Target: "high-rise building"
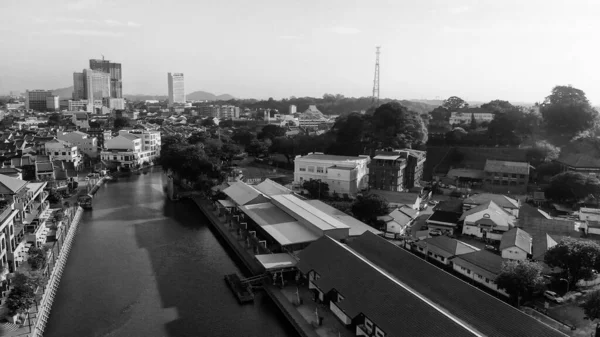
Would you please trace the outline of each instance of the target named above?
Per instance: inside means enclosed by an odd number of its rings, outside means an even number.
[[[289,108],[289,113],[287,114],[291,115],[295,114],[297,112],[297,108],[296,105],[290,105]]]
[[[33,90],[31,91],[27,90],[25,98],[26,100],[25,105],[26,109],[30,109],[38,111],[46,111],[46,98],[52,96],[52,91],[44,90]]]
[[[73,77],[74,83],[73,100],[87,100],[89,101],[100,100],[111,97],[111,89],[110,74],[100,71],[96,71],[89,69],[84,69],[82,73],[74,73]]]
[[[110,74],[110,98],[122,98],[122,68],[120,63],[114,63],[107,60],[101,59],[103,60],[90,59],[90,69]]]
[[[59,96],[56,95],[46,96],[46,107],[47,111],[56,111],[60,109],[60,103]]]
[[[169,102],[168,100],[169,106],[178,103],[185,103],[186,100],[184,84],[184,73],[168,73],[168,96]]]

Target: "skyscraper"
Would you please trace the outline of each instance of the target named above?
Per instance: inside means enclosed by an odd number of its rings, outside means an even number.
[[[26,109],[30,109],[43,112],[47,110],[46,105],[46,101],[47,97],[53,96],[52,91],[44,90],[30,90],[32,91],[27,90],[25,97],[25,103]]]
[[[183,73],[168,73],[168,101],[169,107],[176,103],[185,103],[186,101],[185,91],[184,84],[184,77]]]
[[[91,103],[96,100],[100,100],[111,97],[111,87],[110,74],[105,72],[90,70],[92,69],[84,69],[82,73],[73,73],[74,84],[73,99],[76,100],[87,100]]]
[[[90,69],[110,74],[110,86],[111,90],[110,95],[111,98],[122,98],[122,68],[120,63],[113,63],[107,60],[101,59],[103,60],[90,59]]]

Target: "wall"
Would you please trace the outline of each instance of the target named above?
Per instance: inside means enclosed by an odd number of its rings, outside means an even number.
[[[330,309],[345,325],[349,325],[353,322],[352,321],[341,309],[340,310],[337,306],[332,300],[330,303]]]
[[[505,248],[502,252],[502,257],[507,259],[518,260],[526,260],[527,258],[527,253],[520,248],[513,246],[514,247]]]
[[[486,278],[473,272],[468,269],[464,270],[460,266],[455,263],[453,266],[453,270],[460,274],[473,280],[479,284],[484,286],[501,294],[506,296],[510,296],[503,290],[498,288],[498,287],[494,281],[488,279],[486,282]]]

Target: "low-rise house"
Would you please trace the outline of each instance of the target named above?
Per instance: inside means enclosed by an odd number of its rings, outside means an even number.
[[[489,189],[494,190],[500,187],[504,189],[510,189],[514,193],[527,191],[527,186],[529,181],[530,169],[530,164],[526,162],[515,162],[491,160],[487,159],[484,169],[485,174],[484,187]]]
[[[73,124],[75,124],[77,128],[83,129],[87,129],[90,128],[89,121],[90,121],[89,114],[86,112],[73,112],[72,116],[72,120]]]
[[[0,169],[0,174],[8,176],[12,178],[23,180],[22,170],[18,168],[8,167],[3,167],[1,168]]]
[[[514,217],[492,201],[488,201],[487,203],[477,206],[463,213],[463,214],[458,220],[463,222],[463,228],[462,233],[466,235],[470,235],[487,240],[500,241],[504,233],[514,227]]]
[[[519,216],[520,201],[500,194],[482,193],[480,194],[475,194],[470,196],[463,201],[463,211],[466,211],[472,208],[486,203],[492,201],[499,206],[511,214],[516,218],[520,217]]]
[[[385,222],[385,236],[389,238],[397,238],[405,234],[407,228],[410,227],[419,214],[419,211],[405,205],[400,206],[387,215],[377,217],[377,219]]]
[[[526,232],[519,228],[513,228],[503,234],[500,244],[499,249],[503,258],[514,260],[525,260],[532,256],[533,250],[532,252],[533,242],[532,237]]]
[[[71,143],[61,140],[55,139],[50,141],[45,144],[45,154],[50,157],[50,160],[59,160],[68,162],[72,162],[76,168],[80,168],[82,161],[82,157],[79,151],[77,146]]]
[[[585,175],[596,176],[596,177],[600,176],[600,159],[586,153],[576,153],[562,152],[558,159],[555,160],[555,162],[559,163],[564,171],[570,171],[577,172],[581,173]]]
[[[79,131],[76,131],[67,133],[63,132],[57,132],[57,139],[64,141],[76,146],[78,150],[87,155],[91,158],[96,158],[98,155],[98,143],[96,138],[89,135],[83,132]]]
[[[427,257],[447,266],[449,266],[452,258],[456,256],[473,252],[479,250],[479,249],[458,240],[444,236],[438,236],[419,241],[415,244],[421,248],[418,251],[427,256]]]
[[[501,273],[502,265],[506,260],[500,256],[485,250],[481,250],[464,254],[455,257],[451,260],[453,265],[453,270],[458,273],[472,280],[477,283],[497,292],[505,296],[509,296],[507,292],[503,289],[499,288],[495,281],[498,275]]]
[[[461,214],[459,213],[444,211],[435,211],[426,221],[427,227],[431,230],[438,230],[444,235],[454,235],[459,223],[459,219],[461,218]]]
[[[35,174],[36,180],[41,181],[47,181],[56,179],[54,166],[53,161],[50,160],[49,156],[37,156],[35,163]]]
[[[600,221],[600,209],[592,208],[581,207],[578,213],[579,219],[579,220],[584,221],[596,221],[596,222]]]

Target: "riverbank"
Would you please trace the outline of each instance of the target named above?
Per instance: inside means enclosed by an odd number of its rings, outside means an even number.
[[[221,236],[221,237],[233,251],[249,272],[254,276],[264,273],[264,269],[240,241],[231,232],[227,225],[213,211],[214,207],[212,203],[208,200],[197,197],[191,198],[205,216],[206,216],[213,227]],[[272,285],[264,285],[264,291],[275,304],[300,336],[305,337],[318,337],[319,335],[311,324],[309,324],[303,316],[277,287]]]

